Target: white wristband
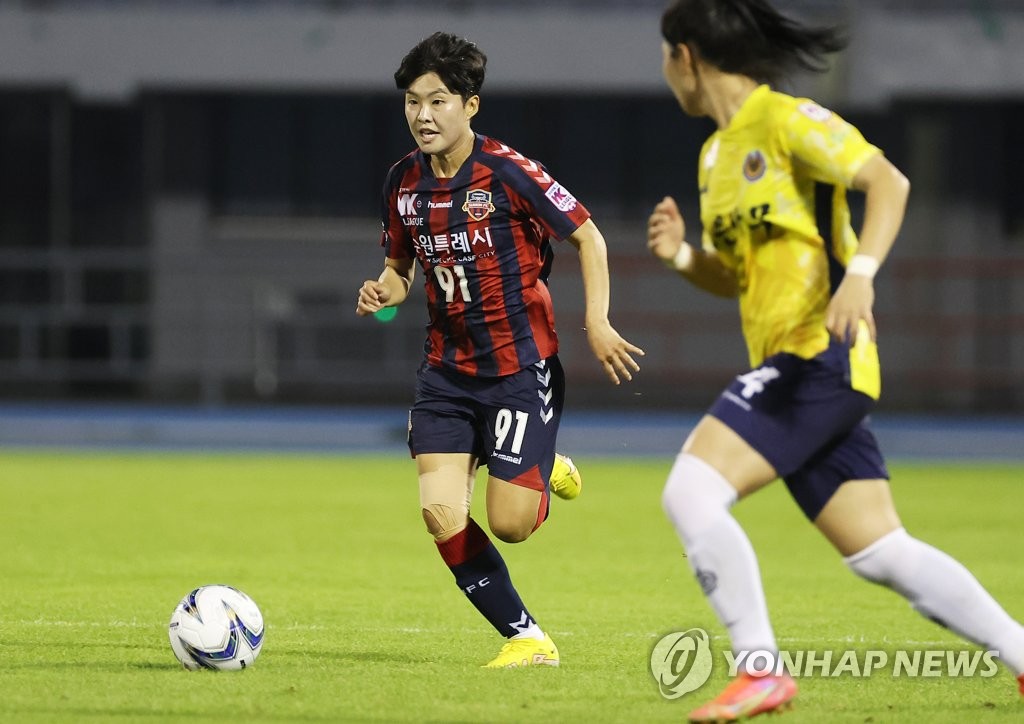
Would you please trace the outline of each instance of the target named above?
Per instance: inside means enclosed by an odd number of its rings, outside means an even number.
[[[684,240],[681,244],[679,249],[672,258],[663,260],[663,263],[669,268],[681,272],[688,270],[692,264],[693,256],[693,248]]]
[[[876,258],[865,254],[855,254],[849,262],[845,270],[847,274],[864,276],[872,280],[879,269],[880,263]]]

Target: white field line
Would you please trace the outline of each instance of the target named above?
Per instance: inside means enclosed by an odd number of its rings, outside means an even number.
[[[151,629],[164,628],[167,623],[137,620],[74,621],[38,618],[34,619],[0,619],[0,627],[32,627],[96,629],[107,628]],[[810,644],[818,646],[861,644],[869,645],[932,646],[941,647],[959,643],[955,640],[895,640],[889,637],[871,637],[862,635],[827,639],[821,638],[778,637],[778,644]],[[451,634],[452,629],[443,628],[360,626],[359,631],[370,632],[412,634]],[[342,625],[335,626],[295,623],[280,625],[269,622],[268,628],[281,631],[325,631],[342,629]],[[638,638],[659,639],[671,632],[667,630],[662,632],[620,632],[620,638]],[[571,631],[550,630],[551,634],[558,637],[571,637],[578,634]],[[468,634],[479,633],[478,628],[464,628],[456,633]],[[727,642],[728,638],[722,635],[710,636],[715,641]]]

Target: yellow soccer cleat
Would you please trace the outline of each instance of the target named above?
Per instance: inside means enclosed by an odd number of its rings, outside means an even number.
[[[580,494],[582,486],[582,477],[573,462],[569,457],[556,453],[550,479],[550,489],[559,497],[566,500],[572,500]]]
[[[545,634],[544,639],[526,638],[514,638],[507,641],[494,659],[482,667],[485,668],[514,668],[524,666],[531,666],[542,665],[558,667],[560,662],[559,654],[557,648],[549,636]]]

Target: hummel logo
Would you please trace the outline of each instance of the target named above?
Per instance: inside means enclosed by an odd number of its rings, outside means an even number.
[[[546,368],[546,360],[542,360],[534,365],[536,369],[541,370],[536,372],[536,377],[539,383],[544,386],[544,390],[538,390],[538,394],[542,402],[540,413],[540,417],[546,425],[553,417],[554,410],[549,407],[553,396],[553,391],[550,386],[551,378],[551,370]]]
[[[533,622],[525,611],[522,610],[520,619],[516,622],[509,622],[508,625],[520,633],[525,632]]]
[[[499,147],[495,154],[505,156],[514,161],[530,175],[542,184],[546,184],[552,181],[551,177],[535,162],[514,151],[505,144],[499,144]]]

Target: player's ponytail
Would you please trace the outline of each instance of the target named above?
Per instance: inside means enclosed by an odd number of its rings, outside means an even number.
[[[806,26],[780,13],[765,0],[675,0],[664,12],[661,23],[662,36],[673,48],[683,43],[697,52],[703,60],[726,72],[742,74],[764,82],[774,83],[787,73],[798,69],[819,72],[827,68],[826,56],[845,48],[846,40],[839,28]]]

